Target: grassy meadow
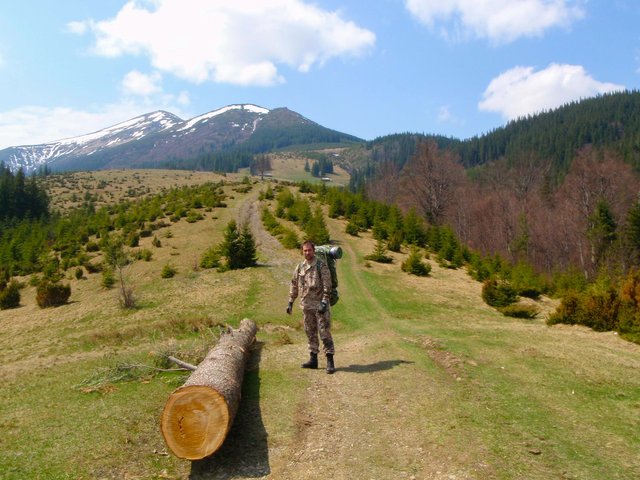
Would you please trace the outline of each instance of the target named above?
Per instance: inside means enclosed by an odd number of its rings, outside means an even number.
[[[364,259],[376,246],[368,231],[357,237],[346,235],[343,220],[326,219],[332,236],[346,253],[338,263],[340,301],[332,310],[337,372],[333,375],[298,368],[308,355],[297,303],[292,316],[285,315],[289,279],[300,253],[285,249],[261,226],[259,195],[268,183],[254,180],[250,191],[239,190],[240,176],[224,176],[227,207],[203,212],[203,219],[190,224],[183,219],[157,231],[162,246],[154,248],[149,237],[140,239],[140,247],[153,251],[152,261],[137,260],[125,272],[139,304],[135,310],[120,309],[117,289],[104,289],[99,272],[76,279],[70,271],[65,281],[73,290],[67,305],[40,310],[26,278],[20,308],[0,312],[0,479],[215,479],[219,478],[312,479],[631,479],[640,478],[640,347],[609,333],[597,333],[582,327],[546,326],[544,317],[556,306],[549,298],[538,302],[543,313],[532,321],[505,317],[481,301],[481,286],[462,270],[443,269],[434,261],[429,277],[412,277],[399,269],[408,252],[392,253],[393,264],[378,264]],[[258,338],[245,379],[241,407],[224,446],[209,459],[193,462],[177,459],[167,449],[159,429],[160,414],[168,396],[187,376],[160,361],[167,352],[193,363],[201,359],[227,325],[234,327],[246,316],[259,324]],[[201,172],[120,171],[73,174],[74,182],[51,185],[55,203],[62,211],[88,193],[98,195],[105,203],[135,198],[172,186],[219,180],[220,176]],[[258,267],[225,272],[200,268],[197,263],[204,250],[220,242],[230,219],[250,224],[258,245]],[[161,278],[162,267],[170,264],[178,273],[172,278]],[[276,169],[274,177],[296,179],[290,172]],[[282,159],[283,164],[303,177],[304,173]]]

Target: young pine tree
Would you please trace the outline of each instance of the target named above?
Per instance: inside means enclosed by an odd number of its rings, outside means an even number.
[[[256,248],[254,239],[248,226],[245,224],[240,232],[235,221],[231,220],[226,227],[223,240],[219,247],[219,251],[227,259],[226,268],[230,270],[251,267],[256,265]]]

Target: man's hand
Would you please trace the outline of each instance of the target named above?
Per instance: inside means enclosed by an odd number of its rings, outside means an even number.
[[[292,312],[293,302],[288,302],[287,308],[286,309],[286,313],[290,315],[291,315]]]
[[[327,309],[327,303],[323,301],[321,301],[317,309],[318,313],[325,313]]]

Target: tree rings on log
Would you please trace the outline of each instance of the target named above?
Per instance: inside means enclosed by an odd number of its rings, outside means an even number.
[[[217,450],[223,442],[230,427],[229,409],[223,396],[212,388],[205,386],[193,385],[182,388],[171,395],[166,404],[162,416],[162,427],[165,438],[172,438],[179,441],[171,442],[173,452],[177,457],[192,460],[204,458]]]

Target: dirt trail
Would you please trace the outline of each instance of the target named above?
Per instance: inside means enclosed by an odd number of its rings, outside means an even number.
[[[295,409],[295,436],[290,444],[268,450],[268,470],[259,479],[316,479],[320,478],[343,479],[365,478],[378,479],[452,479],[471,478],[465,472],[451,471],[446,464],[431,458],[439,446],[424,444],[423,428],[428,428],[421,411],[426,394],[432,388],[430,379],[410,361],[397,345],[404,340],[385,326],[389,315],[359,277],[355,253],[346,242],[343,246],[346,261],[351,262],[359,294],[379,315],[379,327],[370,334],[342,334],[334,330],[337,372],[332,376],[325,373],[323,356],[318,370],[301,370],[298,365],[308,357],[305,342],[263,350],[261,362],[265,366],[282,365],[310,383]],[[240,216],[250,222],[260,250],[275,269],[283,272],[287,282],[292,259],[262,226],[257,201],[251,200],[242,207]],[[223,472],[219,468],[212,477],[203,476],[198,478],[257,478],[248,471]]]

